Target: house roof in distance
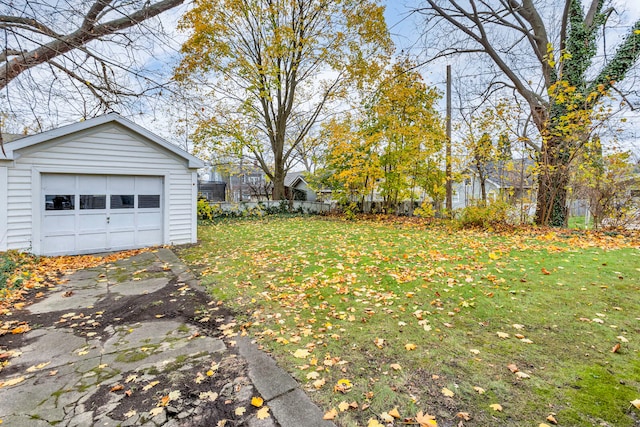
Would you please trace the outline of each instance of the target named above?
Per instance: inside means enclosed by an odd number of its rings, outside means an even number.
[[[116,113],[109,113],[94,118],[61,127],[8,142],[4,145],[6,157],[0,152],[0,160],[13,160],[15,151],[66,136],[101,125],[111,123],[116,123],[188,161],[188,168],[199,168],[204,166],[204,162],[184,150],[146,129],[123,117]]]

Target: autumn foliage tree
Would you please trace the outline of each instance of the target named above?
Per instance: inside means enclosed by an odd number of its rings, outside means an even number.
[[[540,143],[536,145],[538,166],[538,195],[535,219],[538,224],[565,226],[567,218],[567,193],[571,162],[589,138],[591,122],[594,110],[603,97],[615,90],[621,92],[624,88],[621,84],[640,56],[640,20],[634,22],[616,47],[599,44],[601,34],[606,34],[610,28],[607,24],[614,10],[606,7],[604,0],[591,0],[584,2],[577,0],[565,0],[556,13],[549,13],[546,2],[533,0],[507,0],[494,3],[472,0],[463,3],[441,0],[424,0],[424,7],[416,9],[428,19],[429,28],[440,27],[444,35],[438,57],[456,54],[478,54],[489,60],[496,73],[489,89],[502,87],[512,91],[525,99],[530,108],[531,118],[539,132]],[[599,46],[608,50],[606,56],[598,55]]]
[[[274,199],[284,199],[284,178],[301,145],[332,101],[346,94],[352,84],[361,84],[379,74],[379,62],[387,56],[390,48],[390,41],[383,14],[384,8],[375,0],[260,0],[249,2],[238,0],[196,0],[193,7],[182,19],[181,28],[190,35],[182,48],[184,58],[175,75],[181,82],[197,84],[198,79],[212,85],[210,93],[213,108],[200,113],[195,138],[202,151],[219,151],[252,155],[274,185]]]
[[[343,187],[350,201],[363,201],[365,196],[377,191],[383,196],[386,210],[391,210],[399,201],[419,198],[418,188],[436,190],[439,186],[433,182],[434,176],[441,177],[432,161],[439,151],[444,140],[442,122],[434,106],[439,98],[438,92],[424,83],[420,74],[415,71],[414,64],[407,60],[401,60],[390,67],[385,73],[381,74],[379,82],[372,95],[365,97],[358,116],[334,120],[326,125],[324,134],[328,142],[325,168],[330,171],[332,186],[340,192]]]

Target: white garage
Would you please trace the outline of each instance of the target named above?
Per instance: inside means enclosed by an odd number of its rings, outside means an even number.
[[[197,241],[196,212],[197,182],[196,168],[204,166],[200,160],[132,122],[116,114],[109,114],[100,117],[40,134],[27,137],[5,144],[5,155],[0,154],[0,250],[17,249],[44,255],[77,254],[110,251],[168,244],[192,243]]]

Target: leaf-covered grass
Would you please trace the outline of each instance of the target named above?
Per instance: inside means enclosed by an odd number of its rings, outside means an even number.
[[[235,309],[244,323],[241,331],[258,339],[326,411],[337,409],[337,425],[366,425],[373,419],[382,423],[396,405],[400,416],[396,425],[422,411],[435,416],[440,425],[457,425],[460,420],[467,426],[553,424],[546,418],[552,416],[563,426],[611,425],[630,426],[639,424],[640,412],[629,403],[640,396],[640,248],[637,236],[522,230],[499,234],[450,228],[407,221],[369,221],[349,222],[332,219],[297,218],[289,219],[221,222],[200,228],[201,245],[183,250],[182,257],[194,266],[213,295]],[[491,409],[491,404],[501,404],[502,412]],[[611,351],[620,342],[620,350]]]

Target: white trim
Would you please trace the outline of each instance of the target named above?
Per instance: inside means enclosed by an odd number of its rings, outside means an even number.
[[[129,120],[115,113],[111,113],[101,116],[48,131],[35,135],[22,138],[18,140],[5,144],[6,159],[13,160],[15,151],[41,143],[99,126],[103,124],[115,122],[135,133],[161,146],[188,161],[188,168],[200,168],[204,166],[204,162],[173,144],[169,142]]]
[[[191,213],[191,222],[192,220],[191,229],[191,243],[197,243],[197,196],[198,192],[197,183],[197,173],[193,171],[191,175],[192,185],[192,195],[191,202],[192,206]]]
[[[7,251],[8,229],[8,167],[5,165],[0,165],[0,251]]]
[[[32,224],[30,244],[31,250],[34,254],[39,255],[41,254],[41,239],[42,241],[41,225],[43,216],[43,212],[41,203],[42,195],[41,171],[37,167],[32,167],[31,188],[32,199],[31,204],[32,209],[31,213],[32,217]]]
[[[163,216],[163,235],[162,240],[164,245],[171,244],[170,239],[170,197],[171,175],[168,171],[163,173],[159,173],[158,176],[163,176],[163,204],[162,208]]]

